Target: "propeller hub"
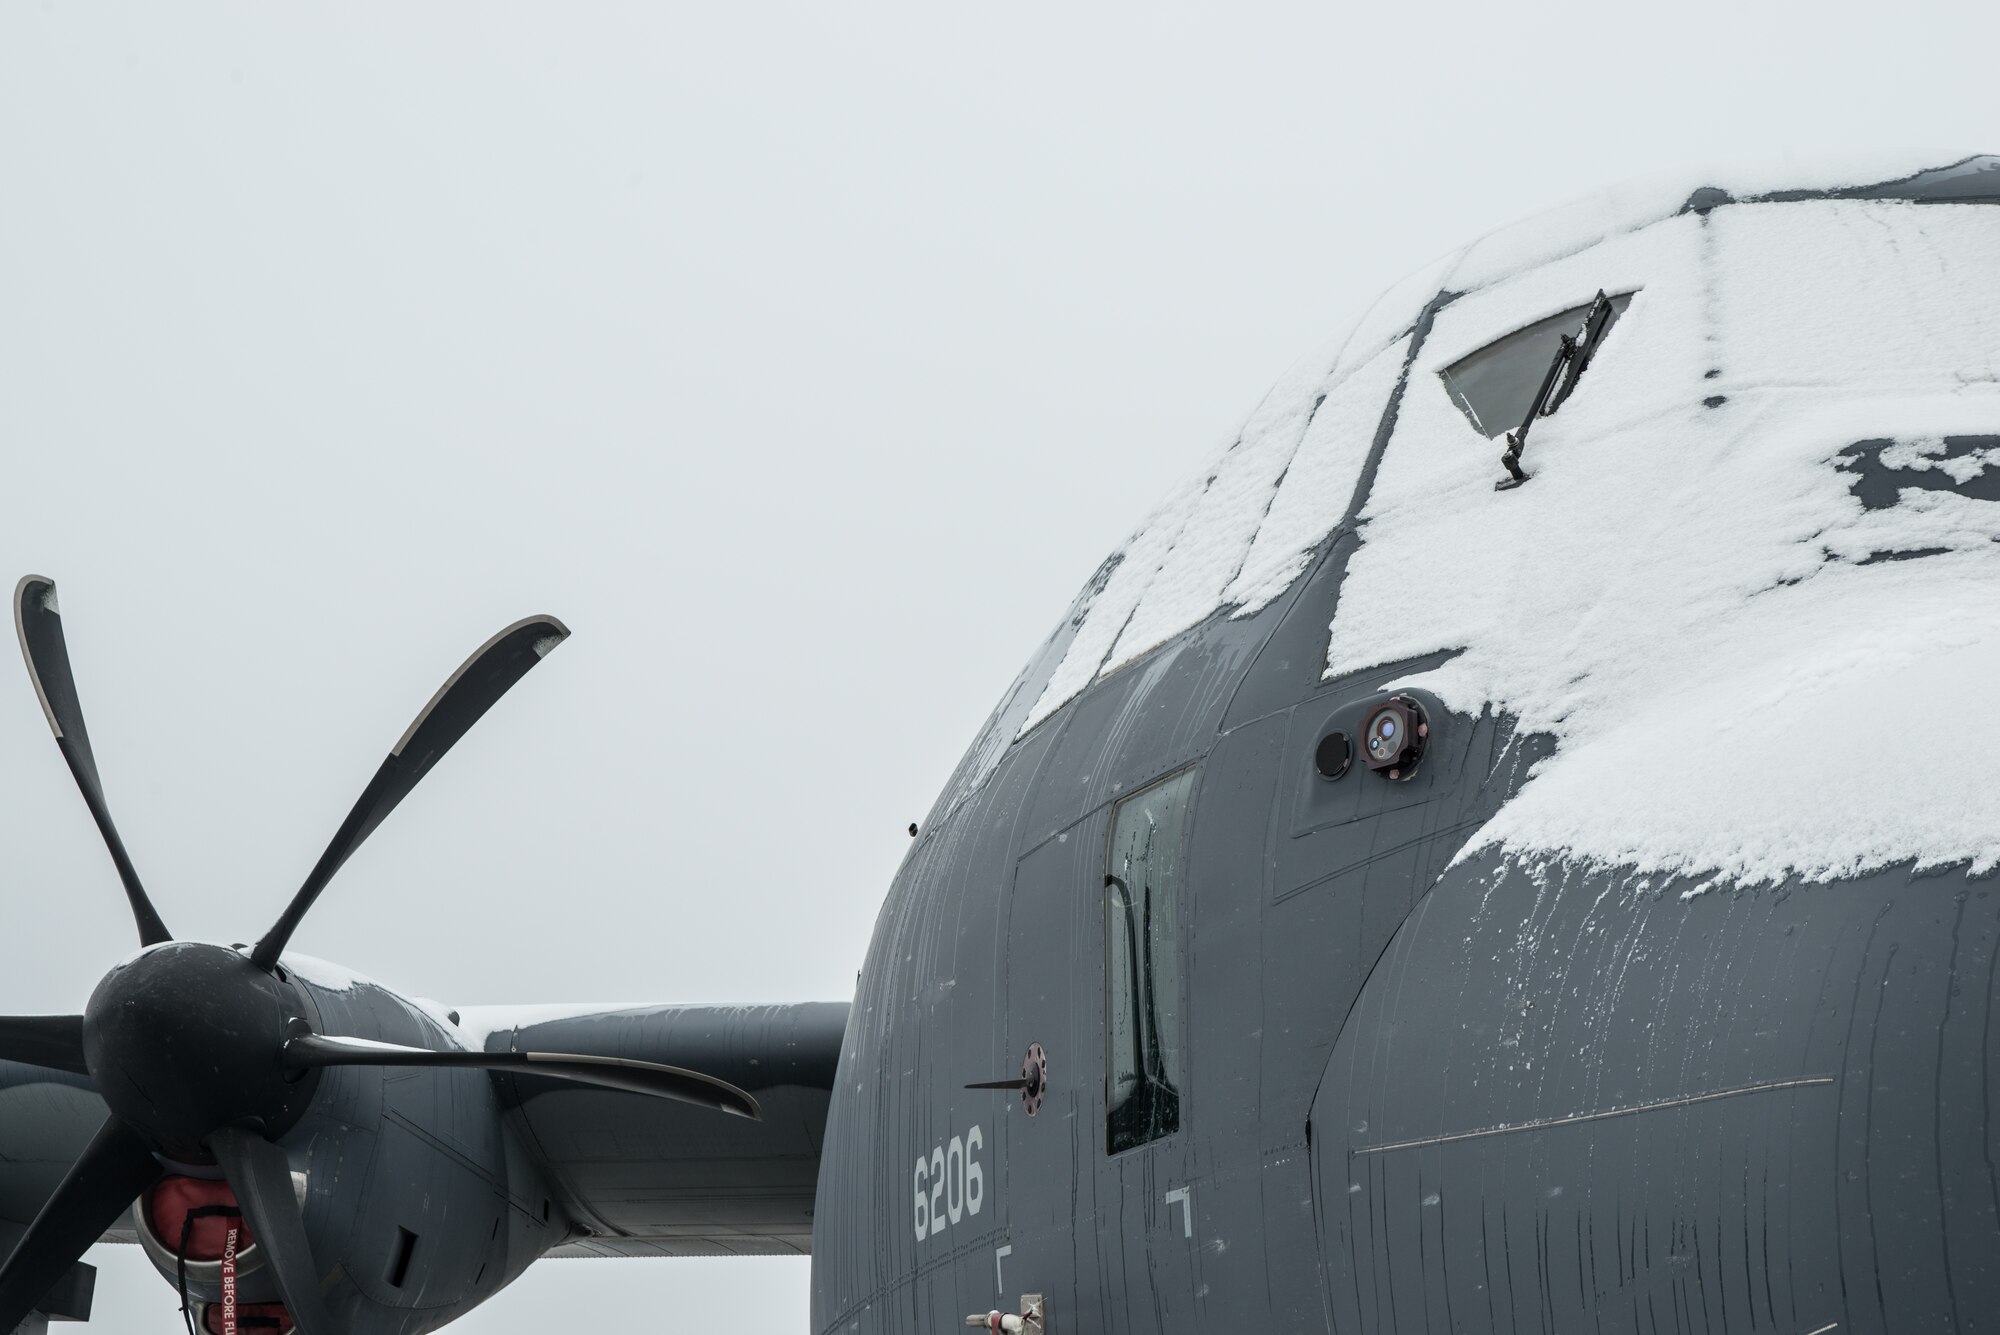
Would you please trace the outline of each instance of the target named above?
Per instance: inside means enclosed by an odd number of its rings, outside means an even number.
[[[280,1135],[302,1116],[317,1081],[283,1069],[280,1052],[287,1037],[303,1028],[304,1003],[292,985],[259,968],[235,949],[194,942],[171,942],[149,947],[112,970],[98,985],[86,1008],[83,1023],[84,1058],[99,1091],[112,1111],[168,1158],[193,1164],[212,1160],[203,1140],[223,1126],[250,1125],[270,1136]]]

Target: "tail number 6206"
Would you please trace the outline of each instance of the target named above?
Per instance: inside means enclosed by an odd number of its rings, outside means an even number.
[[[983,1171],[976,1155],[983,1146],[982,1128],[973,1125],[962,1137],[956,1136],[917,1158],[913,1177],[915,1238],[920,1242],[980,1212],[983,1204]]]

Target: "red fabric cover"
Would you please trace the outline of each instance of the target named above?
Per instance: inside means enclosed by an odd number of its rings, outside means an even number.
[[[292,1321],[283,1303],[238,1304],[236,1311],[239,1335],[282,1335],[292,1329]],[[203,1314],[203,1325],[210,1335],[224,1335],[223,1308],[219,1302],[207,1305]],[[276,1326],[251,1324],[251,1318],[275,1319],[280,1323]]]
[[[189,1210],[200,1206],[237,1204],[228,1183],[180,1176],[166,1176],[147,1192],[145,1203],[148,1222],[157,1237],[170,1252],[178,1253],[184,1223]],[[207,1216],[194,1219],[186,1256],[187,1260],[212,1262],[221,1260],[228,1228],[239,1228],[237,1251],[239,1255],[253,1244],[245,1222],[236,1216]]]

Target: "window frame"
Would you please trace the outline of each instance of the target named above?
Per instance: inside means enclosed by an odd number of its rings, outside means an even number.
[[[1101,1047],[1105,1154],[1110,1158],[1147,1148],[1178,1136],[1184,1127],[1183,1108],[1188,1080],[1187,1017],[1189,949],[1186,942],[1192,879],[1188,865],[1199,786],[1199,761],[1165,772],[1113,800],[1108,813],[1101,866],[1099,921],[1104,937],[1102,945],[1102,1011],[1104,1035]],[[1122,886],[1115,869],[1121,817],[1130,804],[1176,781],[1185,781],[1177,854],[1178,877],[1164,929],[1170,933],[1175,966],[1171,1021],[1179,1069],[1172,1072],[1179,1085],[1168,1085],[1176,1097],[1171,1127],[1122,1145],[1114,1144],[1113,1117],[1117,1065],[1114,1016],[1115,994],[1121,980],[1117,974],[1112,897],[1114,879]]]

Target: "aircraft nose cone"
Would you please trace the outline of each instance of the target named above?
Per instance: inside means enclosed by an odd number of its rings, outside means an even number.
[[[174,942],[148,949],[112,970],[95,990],[85,1011],[83,1039],[86,1064],[111,1110],[171,1158],[187,1162],[207,1161],[203,1138],[222,1126],[250,1121],[274,1136],[290,1126],[304,1109],[314,1081],[288,1081],[279,1059],[290,1021],[301,1012],[291,989],[230,948],[191,942]]]

